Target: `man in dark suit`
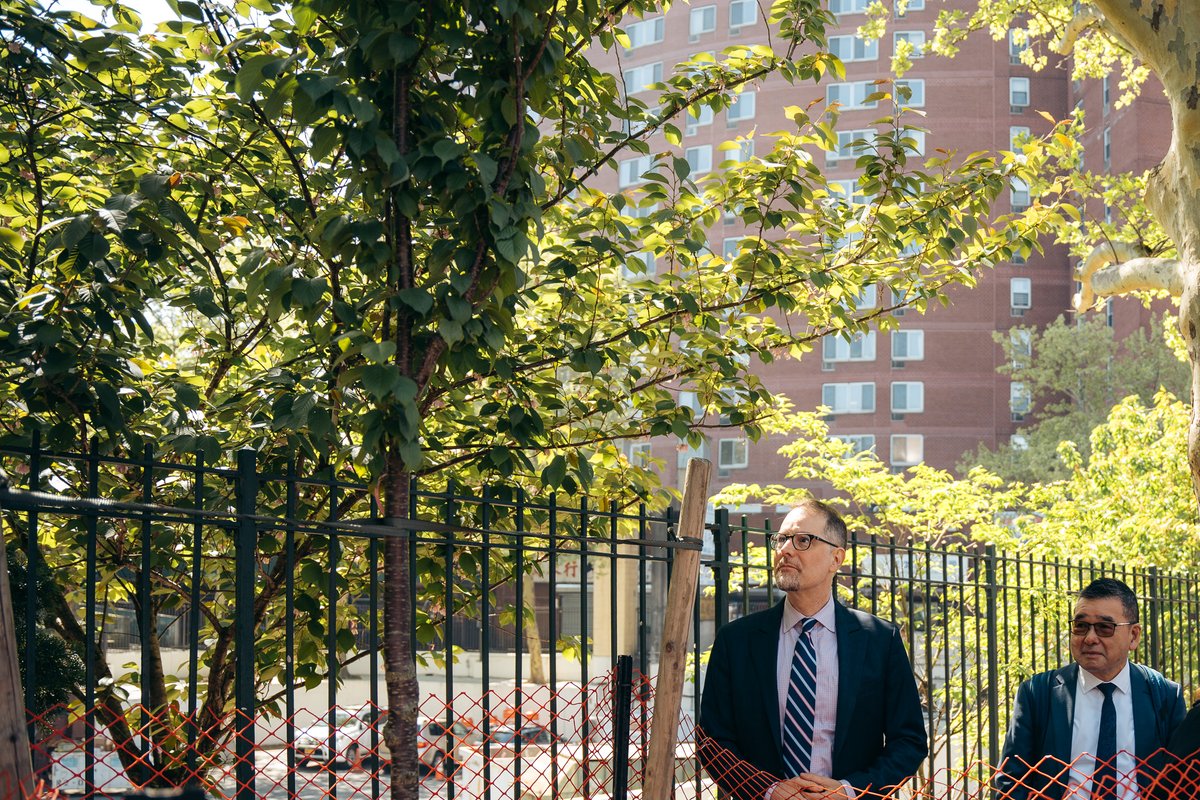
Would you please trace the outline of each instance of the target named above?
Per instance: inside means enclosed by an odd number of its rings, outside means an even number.
[[[772,608],[729,623],[718,632],[708,662],[699,718],[701,762],[725,792],[743,800],[845,800],[868,792],[881,794],[914,774],[928,752],[923,712],[913,672],[896,625],[840,604],[832,596],[833,578],[845,560],[846,525],[830,506],[810,499],[791,511],[773,538],[775,584],[787,593],[786,600]]]
[[[1075,798],[1085,800],[1142,800],[1167,757],[1159,752],[1186,713],[1181,688],[1152,669],[1129,661],[1129,655],[1137,646],[1141,634],[1136,596],[1125,583],[1106,577],[1093,582],[1079,594],[1072,619],[1070,645],[1075,664],[1033,676],[1019,687],[995,785],[1004,800]]]

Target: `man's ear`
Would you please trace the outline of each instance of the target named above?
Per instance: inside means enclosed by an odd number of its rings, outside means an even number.
[[[1131,643],[1129,649],[1132,652],[1139,645],[1142,628],[1140,623],[1136,623],[1131,626]]]

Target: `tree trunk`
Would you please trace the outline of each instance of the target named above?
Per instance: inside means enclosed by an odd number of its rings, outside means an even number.
[[[531,683],[538,685],[546,685],[547,681],[542,659],[542,641],[537,616],[535,588],[532,579],[532,575],[526,575],[524,582],[522,604],[522,614],[526,608],[531,613],[524,626],[527,650],[529,657],[529,669],[528,678]]]
[[[384,649],[385,675],[389,713],[384,730],[384,738],[391,755],[391,792],[394,800],[418,800],[417,713],[419,687],[417,682],[413,644],[413,609],[409,552],[411,532],[403,531],[404,522],[409,519],[410,491],[410,476],[397,452],[392,447],[389,451],[385,505],[385,513],[390,524],[397,528],[397,535],[388,538],[384,550]]]

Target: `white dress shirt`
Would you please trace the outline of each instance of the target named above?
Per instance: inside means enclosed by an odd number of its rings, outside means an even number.
[[[1068,780],[1068,790],[1065,797],[1089,800],[1091,796],[1092,777],[1096,767],[1095,753],[1098,747],[1099,730],[1104,694],[1098,687],[1104,682],[1080,666],[1075,692],[1074,716],[1072,722],[1071,756],[1072,764]],[[1135,741],[1130,669],[1127,661],[1124,668],[1111,682],[1117,687],[1113,694],[1117,725],[1116,750],[1117,800],[1141,800],[1135,773]]]
[[[832,754],[836,724],[838,681],[838,660],[834,602],[831,598],[813,617],[817,623],[810,632],[816,656],[815,714],[811,755],[809,772],[830,778],[832,771]],[[786,706],[795,647],[798,640],[801,624],[805,617],[785,600],[777,656],[777,690],[781,728],[786,715]]]

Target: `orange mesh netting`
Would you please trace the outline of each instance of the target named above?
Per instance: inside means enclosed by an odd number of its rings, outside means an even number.
[[[34,771],[42,786],[36,796],[118,796],[140,788],[199,784],[210,798],[232,798],[239,793],[239,773],[252,775],[252,795],[261,798],[371,798],[388,796],[390,755],[382,740],[387,711],[368,703],[299,711],[289,720],[262,714],[255,721],[254,748],[238,770],[236,713],[202,726],[173,706],[154,715],[137,706],[124,713],[126,727],[104,724],[99,712],[90,731],[81,712],[59,709],[32,720],[38,736],[33,748]],[[607,800],[614,795],[618,746],[614,747],[615,710],[614,675],[610,673],[585,683],[461,692],[449,699],[429,696],[419,705],[417,741],[423,798],[440,800],[523,800],[564,799]],[[758,800],[776,780],[702,734],[686,711],[680,718],[672,770],[675,800],[716,800],[718,792],[738,800]],[[925,765],[929,772],[890,792],[873,787],[859,797],[922,800],[1046,800],[1048,781],[1069,778],[1069,766],[1047,761],[1022,772],[1011,787],[997,783],[997,769],[981,763],[936,768],[936,755]],[[1200,760],[1180,760],[1161,752],[1137,765],[1143,776],[1141,800],[1192,800],[1200,797]],[[632,797],[641,797],[654,697],[648,677],[634,676],[628,740],[628,789]],[[0,775],[0,799],[22,797],[11,776]],[[1063,800],[1085,800],[1086,787],[1062,793]]]

